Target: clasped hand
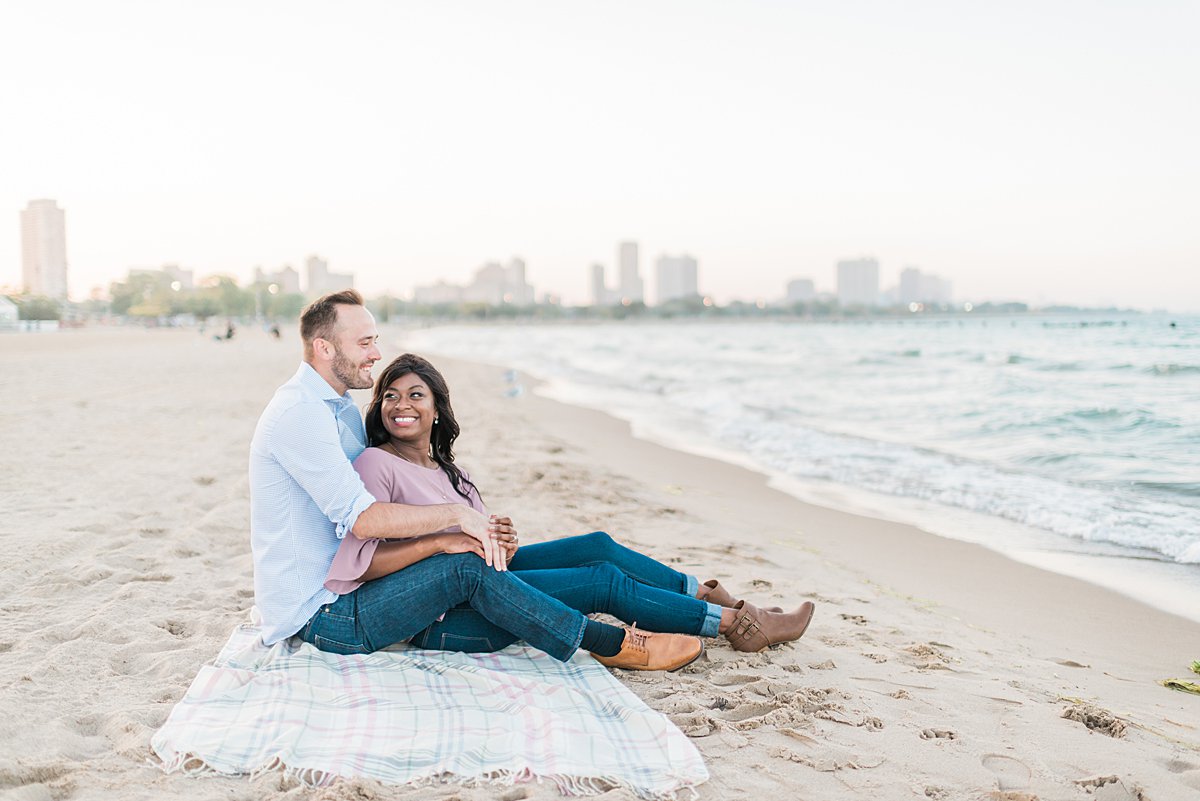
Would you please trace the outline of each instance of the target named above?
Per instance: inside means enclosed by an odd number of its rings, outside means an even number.
[[[462,524],[462,533],[448,536],[444,541],[444,553],[461,553],[472,552],[484,559],[487,564],[500,571],[507,571],[507,566],[519,548],[519,537],[510,517],[493,515],[485,519],[482,514],[475,513],[475,518]]]

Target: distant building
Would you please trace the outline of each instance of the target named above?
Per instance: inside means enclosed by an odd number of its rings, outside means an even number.
[[[590,267],[590,295],[593,306],[604,306],[609,305],[612,301],[612,294],[606,284],[605,268],[604,264],[596,263]]]
[[[656,263],[657,293],[657,303],[661,305],[675,299],[688,298],[698,296],[698,265],[696,259],[685,254],[678,256],[660,256]]]
[[[619,243],[618,250],[618,282],[617,293],[619,302],[633,302],[644,301],[644,287],[639,268],[639,251],[637,242],[627,241]]]
[[[59,300],[66,300],[68,292],[65,226],[65,211],[57,206],[56,201],[51,199],[31,200],[21,214],[22,250],[22,275],[24,292],[34,295],[40,295]]]
[[[879,262],[873,258],[862,258],[851,260],[844,260],[837,262],[837,298],[843,306],[859,305],[878,306],[880,291]]]
[[[534,301],[534,288],[525,281],[525,261],[514,257],[507,266],[497,262],[488,262],[477,270],[471,283],[463,289],[463,301],[497,306],[506,304],[521,305],[531,305]]]
[[[432,285],[414,287],[414,302],[425,304],[462,303],[478,303],[496,306],[508,304],[522,306],[533,305],[535,301],[534,287],[526,281],[526,264],[521,258],[514,258],[506,265],[496,262],[489,262],[476,270],[471,283],[463,287],[440,281]]]
[[[815,297],[815,286],[813,280],[804,278],[792,280],[788,282],[786,288],[786,302],[790,304],[807,302],[812,301]]]
[[[526,281],[526,265],[523,259],[513,257],[506,268],[506,276],[509,283],[504,298],[504,302],[522,306],[533,305],[535,301],[535,294],[533,286]]]
[[[308,257],[306,264],[307,278],[307,292],[311,295],[321,295],[353,287],[354,281],[353,273],[344,274],[329,272],[327,261],[315,255]]]
[[[267,285],[276,284],[281,294],[300,294],[300,274],[289,265],[284,265],[280,270],[273,272],[265,272],[259,267],[255,267],[254,283]],[[328,280],[329,274],[326,270],[325,277]],[[352,275],[351,283],[343,286],[352,286]],[[324,291],[337,291],[333,289]]]
[[[463,288],[440,280],[436,284],[425,286],[414,287],[414,303],[427,305],[458,304],[463,301]]]
[[[952,299],[952,282],[931,274],[926,274],[916,267],[907,267],[901,272],[897,298],[898,302],[902,304],[919,303],[950,303]]]

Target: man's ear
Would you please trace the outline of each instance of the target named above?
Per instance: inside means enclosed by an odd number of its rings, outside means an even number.
[[[331,360],[333,353],[333,349],[330,343],[322,338],[314,338],[313,343],[313,349],[314,355],[324,360]]]

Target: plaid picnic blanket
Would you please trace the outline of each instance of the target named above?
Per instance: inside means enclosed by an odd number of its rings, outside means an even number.
[[[237,627],[213,665],[202,667],[189,689],[151,741],[167,772],[247,774],[280,768],[310,785],[328,784],[338,777],[369,777],[394,784],[447,781],[512,783],[551,780],[564,795],[591,795],[624,786],[643,798],[674,798],[677,791],[707,781],[708,772],[696,748],[669,720],[646,705],[585,652],[562,664],[538,650],[520,644],[489,654],[426,651],[402,646],[364,656],[334,656],[292,639],[265,647],[253,622]]]

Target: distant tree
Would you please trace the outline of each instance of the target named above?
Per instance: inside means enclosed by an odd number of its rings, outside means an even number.
[[[156,317],[168,313],[171,305],[170,293],[172,292],[169,277],[162,273],[145,272],[131,275],[126,282],[113,282],[110,286],[111,310],[114,315],[143,316]]]
[[[229,317],[248,317],[254,314],[256,306],[254,294],[252,290],[239,287],[235,279],[230,276],[219,275],[214,277],[220,313]]]
[[[298,319],[301,312],[307,304],[304,295],[299,293],[289,293],[270,296],[268,311],[269,316],[276,319],[293,320]]]
[[[18,317],[22,320],[60,320],[62,315],[61,305],[58,301],[44,296],[17,296],[11,298],[18,307]]]

